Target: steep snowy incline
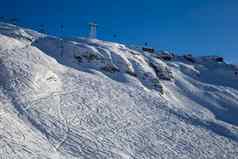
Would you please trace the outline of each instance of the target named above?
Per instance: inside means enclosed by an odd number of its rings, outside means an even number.
[[[238,116],[237,118],[238,110],[238,82],[238,74],[237,76],[238,69],[232,65],[227,64],[223,62],[210,61],[194,62],[196,63],[177,62],[177,61],[169,64],[172,71],[174,75],[174,84],[169,83],[165,84],[164,82],[164,89],[168,89],[167,93],[169,98],[173,96],[177,100],[173,103],[178,106],[180,102],[182,107],[187,109],[190,108],[192,112],[198,110],[202,109],[206,109],[213,114],[216,119],[229,123],[233,125],[238,126]],[[195,102],[195,105],[190,103],[189,101]]]
[[[236,67],[215,60],[211,57],[197,58],[192,62],[183,57],[173,55],[165,60],[158,55],[131,49],[124,45],[92,39],[77,38],[65,39],[44,35],[30,30],[3,23],[0,26],[0,157],[11,159],[15,158],[66,159],[70,158],[121,159],[196,158],[238,158],[238,127],[237,123],[238,93]]]

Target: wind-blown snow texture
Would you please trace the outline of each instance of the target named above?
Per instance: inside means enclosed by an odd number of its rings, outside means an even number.
[[[119,44],[97,40],[80,38],[62,39],[38,33],[31,30],[0,22],[0,158],[15,159],[37,159],[66,159],[70,158],[107,159],[128,159],[191,158],[201,159],[206,158],[238,158],[238,70],[237,66],[224,63],[215,56],[207,57],[176,56],[172,54],[154,54],[140,51],[134,48]]]

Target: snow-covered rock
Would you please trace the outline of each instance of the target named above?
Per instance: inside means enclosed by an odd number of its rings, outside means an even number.
[[[0,157],[9,159],[22,158],[56,159],[81,158],[149,159],[168,158],[237,158],[238,154],[238,82],[237,67],[218,60],[217,57],[193,57],[196,62],[189,61],[182,56],[174,56],[168,61],[153,54],[129,48],[125,45],[93,39],[79,38],[60,38],[41,34],[31,30],[8,24],[0,23]]]

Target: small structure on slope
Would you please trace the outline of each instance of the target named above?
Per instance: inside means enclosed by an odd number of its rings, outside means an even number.
[[[150,53],[154,53],[155,51],[155,49],[150,47],[148,47],[148,43],[146,41],[144,47],[142,47],[142,50]]]
[[[143,47],[142,50],[150,53],[154,53],[156,51],[152,48],[146,47]]]
[[[217,57],[215,58],[216,62],[224,62],[224,58],[222,57]]]

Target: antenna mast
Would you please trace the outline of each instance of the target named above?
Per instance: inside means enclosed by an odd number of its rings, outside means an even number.
[[[61,37],[60,42],[60,56],[63,57],[64,49],[64,45],[63,32],[64,27],[61,23],[60,28]]]
[[[89,38],[96,39],[96,29],[98,25],[94,22],[90,22],[92,23],[89,23],[90,29]]]

